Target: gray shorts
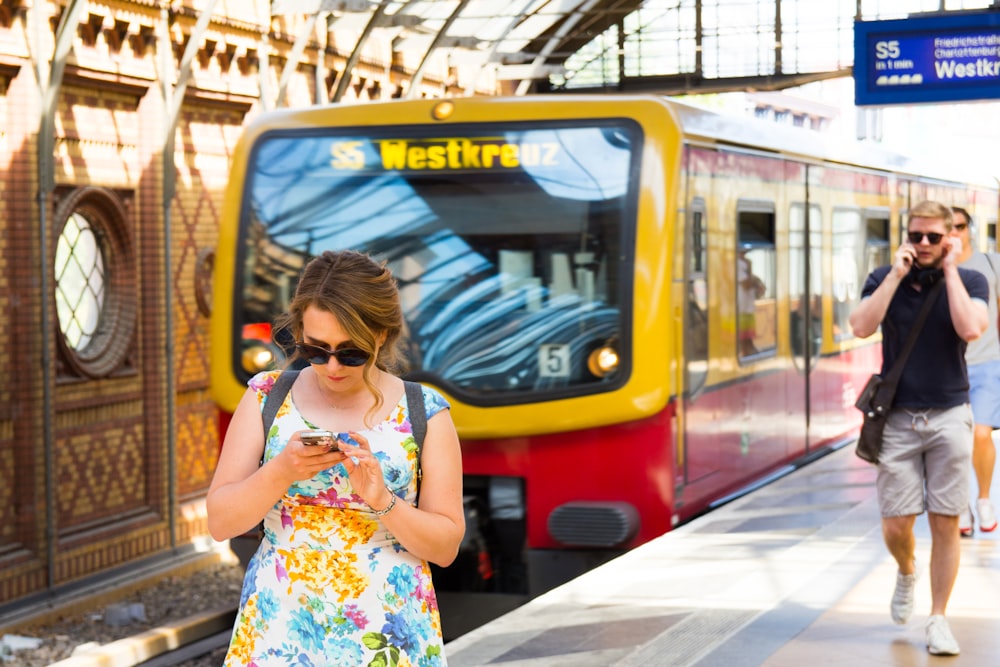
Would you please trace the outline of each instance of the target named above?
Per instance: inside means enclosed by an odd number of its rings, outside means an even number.
[[[885,428],[878,466],[877,487],[880,512],[883,517],[918,515],[927,510],[937,514],[955,516],[968,507],[970,467],[973,442],[973,418],[970,406],[966,404],[952,408],[919,410],[896,408],[891,411]]]

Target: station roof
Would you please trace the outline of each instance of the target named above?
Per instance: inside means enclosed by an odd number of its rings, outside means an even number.
[[[496,79],[517,82],[517,95],[567,87],[579,92],[588,89],[674,94],[734,90],[779,90],[817,80],[852,75],[854,22],[907,17],[914,10],[912,0],[859,0],[837,3],[818,3],[814,0],[501,0],[272,0],[272,14],[324,14],[332,25],[341,26],[365,39],[375,29],[390,29],[393,51],[424,54],[412,80],[418,84],[431,54],[440,49],[449,49],[449,63],[462,67],[495,68]],[[963,3],[964,9],[994,7],[990,0],[971,0]],[[563,85],[582,70],[589,70],[568,85]],[[950,13],[942,6],[934,14]]]
[[[271,14],[327,14],[332,22],[363,35],[374,28],[394,28],[393,50],[428,53],[436,49],[448,48],[458,55],[452,56],[463,62],[497,67],[498,79],[529,81],[546,78],[551,74],[562,70],[565,59],[643,4],[643,0],[381,0],[272,0]]]

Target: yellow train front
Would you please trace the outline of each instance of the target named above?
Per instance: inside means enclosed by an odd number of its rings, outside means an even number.
[[[964,206],[996,221],[997,187],[927,176],[905,162],[848,147],[828,148],[821,133],[725,118],[653,97],[535,97],[392,102],[272,113],[248,128],[235,156],[218,248],[213,320],[213,391],[224,417],[235,407],[250,374],[282,363],[289,344],[269,325],[288,303],[299,271],[310,257],[326,249],[356,248],[387,260],[398,279],[409,329],[409,377],[437,387],[449,399],[462,441],[469,524],[466,562],[436,575],[439,588],[533,595],[668,530],[732,495],[852,438],[859,421],[853,398],[879,360],[877,344],[852,338],[846,323],[867,271],[890,258],[906,207],[925,196]]]

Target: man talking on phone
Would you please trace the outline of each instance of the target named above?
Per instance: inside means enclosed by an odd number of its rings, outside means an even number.
[[[930,561],[931,612],[926,625],[927,650],[934,655],[959,655],[960,649],[944,615],[957,575],[960,558],[959,514],[967,508],[973,429],[965,355],[967,343],[979,337],[988,328],[988,284],[981,274],[957,266],[962,247],[961,239],[950,234],[954,222],[950,207],[935,201],[922,201],[909,210],[906,240],[897,250],[891,265],[873,269],[862,286],[861,301],[848,320],[855,336],[866,338],[882,327],[882,375],[891,369],[935,283],[945,281],[944,289],[933,293],[935,300],[903,370],[884,431],[877,476],[877,492],[885,544],[899,567],[890,610],[895,623],[906,624],[913,612],[917,572],[914,527],[916,517],[927,510],[932,543]]]

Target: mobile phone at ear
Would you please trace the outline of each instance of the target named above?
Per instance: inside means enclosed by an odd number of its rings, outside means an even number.
[[[304,445],[311,446],[321,445],[329,448],[333,448],[336,435],[330,431],[326,430],[308,430],[301,433],[300,437]]]

